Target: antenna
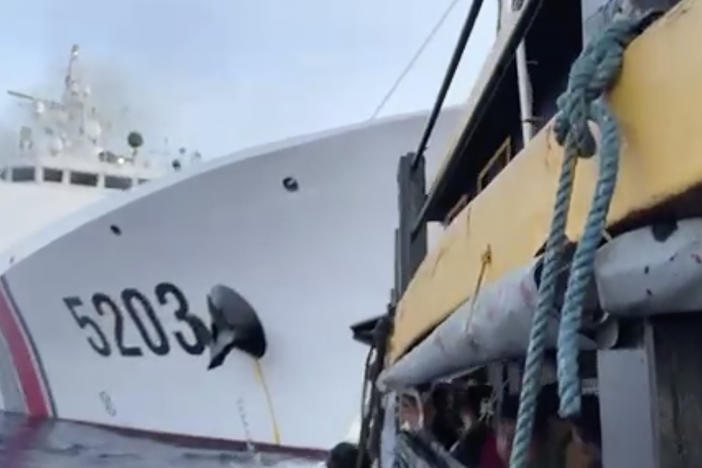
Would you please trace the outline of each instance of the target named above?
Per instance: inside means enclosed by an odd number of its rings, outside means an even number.
[[[39,98],[20,92],[15,91],[11,90],[7,90],[7,94],[13,97],[17,98],[31,101],[37,103],[37,102],[41,103],[45,105],[51,109],[63,109],[64,107],[61,103],[51,100]]]
[[[30,95],[24,93],[18,92],[17,91],[7,90],[7,94],[11,96],[16,97],[21,99],[36,100],[36,98]]]
[[[133,157],[136,157],[138,148],[142,146],[144,141],[142,136],[138,131],[133,131],[128,134],[127,141],[129,145],[133,151]]]
[[[79,46],[76,44],[74,44],[71,49],[71,51],[65,79],[65,84],[67,91],[70,91],[71,85],[74,81],[73,76],[74,66],[77,59],[79,55]]]

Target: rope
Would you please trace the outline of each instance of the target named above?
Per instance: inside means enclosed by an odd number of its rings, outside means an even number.
[[[584,297],[592,276],[595,252],[600,242],[616,180],[618,165],[619,139],[617,123],[603,96],[620,72],[624,49],[640,30],[642,22],[628,19],[614,22],[586,47],[571,68],[567,90],[557,101],[559,111],[554,124],[556,139],[564,148],[564,156],[557,190],[553,217],[544,255],[544,264],[538,292],[537,307],[533,319],[526,359],[516,430],[510,461],[511,468],[522,468],[526,465],[541,374],[549,314],[555,306],[556,280],[566,239],[565,233],[573,179],[578,156],[591,157],[596,151],[595,140],[588,126],[590,120],[596,122],[601,131],[599,174],[597,183],[583,233],[574,254],[564,300],[558,336],[558,375],[561,416],[572,416],[580,411],[580,388],[578,376],[578,343]]]
[[[377,378],[383,367],[387,344],[391,317],[387,314],[377,322],[373,330],[373,342],[366,360],[364,375],[361,412],[362,418],[359,439],[359,455],[356,461],[356,467],[360,468],[364,461],[364,455],[368,454],[370,458],[376,458],[378,454],[382,427],[383,413],[381,406],[380,392],[376,385]],[[367,402],[369,387],[370,385],[370,398]]]
[[[466,321],[465,326],[466,332],[470,327],[472,320],[475,304],[482,285],[487,266],[492,262],[492,253],[489,243],[485,250],[481,256],[481,267],[474,291],[471,301],[470,307]]]
[[[459,0],[453,0],[446,9],[414,54],[408,63],[396,79],[393,84],[376,107],[368,120],[374,120],[384,107],[395,92],[403,80],[413,67],[425,49],[439,30]]]
[[[588,126],[588,120],[594,120],[601,131],[599,171],[597,182],[583,232],[575,251],[567,284],[558,335],[557,350],[558,378],[561,416],[568,417],[580,414],[580,386],[578,368],[579,332],[581,325],[584,300],[593,275],[595,253],[600,243],[617,177],[620,145],[619,130],[615,117],[603,96],[620,72],[624,49],[638,33],[640,21],[629,19],[614,22],[591,47],[586,48],[581,60],[575,62],[571,71],[568,89],[558,102],[559,111],[554,129],[558,141],[573,158],[577,154],[587,157],[595,153],[594,138]]]
[[[489,243],[481,256],[481,267],[474,292],[473,297],[471,308],[474,306],[476,298],[480,290],[484,277],[487,265],[491,264],[492,258],[492,252]]]
[[[359,452],[357,457],[355,466],[358,468],[362,465],[367,448],[368,435],[372,416],[372,412],[368,398],[368,387],[374,383],[370,381],[371,365],[375,349],[372,345],[369,349],[365,362],[363,384],[361,396],[361,405],[360,409],[361,419],[361,425],[358,444]]]

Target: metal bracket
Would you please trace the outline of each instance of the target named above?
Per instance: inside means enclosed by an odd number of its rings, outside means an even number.
[[[598,381],[602,429],[603,467],[637,466],[643,468],[672,468],[698,466],[702,456],[702,446],[698,443],[702,435],[702,374],[699,370],[700,347],[699,332],[702,328],[702,313],[688,313],[654,317],[643,321],[643,327],[637,327],[640,337],[632,348],[598,351]]]
[[[425,201],[425,161],[423,156],[418,158],[412,153],[408,153],[400,158],[397,177],[399,192],[399,225],[396,235],[396,283],[395,288],[399,297],[404,292],[416,270],[426,255],[427,243],[426,224],[422,224],[413,234],[413,224],[419,213]]]

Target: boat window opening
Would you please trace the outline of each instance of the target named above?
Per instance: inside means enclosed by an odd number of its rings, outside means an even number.
[[[35,167],[30,167],[24,166],[26,167],[17,167],[12,169],[12,182],[22,182],[35,181]]]
[[[536,133],[556,114],[556,100],[561,90],[567,86],[568,75],[570,67],[582,48],[582,33],[580,9],[580,1],[569,0],[545,6],[539,10],[533,24],[528,31],[524,39],[526,51],[529,83],[532,93],[532,114],[529,119]],[[521,133],[521,110],[518,103],[518,91],[519,87],[516,67],[514,61],[510,66],[504,80],[493,101],[491,108],[496,110],[487,112],[479,126],[480,130],[476,134],[472,146],[465,154],[476,152],[482,155],[492,154],[489,159],[479,158],[475,168],[477,175],[472,198],[480,193],[507,165],[513,156],[523,149],[525,145]],[[548,45],[552,43],[553,37],[558,37],[564,42],[564,46],[554,49]],[[492,151],[499,144],[497,152]]]
[[[105,188],[118,189],[125,190],[131,188],[132,184],[132,179],[128,177],[120,176],[115,176],[105,175]]]
[[[8,169],[4,168],[0,171],[0,179],[3,180],[7,180],[7,170]]]
[[[70,183],[76,185],[92,186],[96,186],[98,181],[98,175],[94,173],[83,172],[77,171],[72,171],[70,174]]]
[[[63,171],[58,169],[50,168],[43,168],[43,180],[47,182],[56,182],[60,183],[63,179]]]
[[[506,138],[510,138],[512,155],[518,154],[524,147],[522,131],[523,127],[521,112],[516,62],[512,51],[512,60],[497,63],[486,71],[493,73],[492,86],[482,90],[464,130],[465,137],[451,154],[450,170],[441,174],[435,182],[422,211],[422,220],[444,222],[454,207],[464,204],[463,197],[468,197],[468,203],[475,198],[489,181],[483,179],[481,188],[477,186],[478,175]],[[565,0],[561,2],[546,2],[540,7],[523,38],[526,54],[527,73],[532,90],[530,116],[526,116],[536,132],[542,129],[555,114],[557,96],[566,86],[571,63],[581,50],[583,41],[580,3],[576,0]],[[559,37],[559,47],[553,48],[554,37]],[[495,178],[496,174],[490,174],[489,179]]]
[[[477,196],[490,181],[494,179],[505,166],[504,144],[508,144],[510,155],[518,151],[524,146],[522,132],[521,111],[519,103],[518,82],[516,65],[514,61],[507,68],[501,85],[494,96],[490,107],[476,127],[475,135],[463,150],[462,155],[465,173],[463,177],[464,182],[454,181],[449,188],[454,193],[443,212],[448,213],[461,199],[463,195],[468,195],[468,202]]]
[[[482,191],[508,164],[512,157],[511,146],[511,141],[508,136],[503,143],[485,165],[478,175],[476,183],[478,192]]]
[[[443,227],[447,227],[453,220],[462,210],[468,203],[469,199],[467,195],[463,195],[454,206],[448,212],[442,223]]]
[[[149,179],[143,178],[139,178],[138,180],[138,184],[140,185],[145,183],[149,181]]]
[[[567,86],[568,75],[572,64],[582,50],[583,44],[581,2],[577,0],[568,0],[557,2],[546,2],[539,10],[525,38],[528,74],[532,92],[532,124],[536,134],[556,113],[556,99]],[[558,38],[559,47],[553,47],[553,39]],[[520,148],[513,148],[516,154]]]

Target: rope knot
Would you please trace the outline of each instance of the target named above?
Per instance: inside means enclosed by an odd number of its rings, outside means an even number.
[[[620,142],[619,128],[615,117],[609,108],[604,95],[614,81],[620,71],[624,48],[654,18],[650,16],[639,20],[625,20],[614,22],[586,47],[571,68],[566,92],[557,100],[558,112],[554,126],[555,137],[565,150],[558,182],[550,231],[546,243],[535,311],[530,332],[516,430],[510,460],[510,468],[522,468],[527,465],[530,439],[534,421],[550,313],[556,305],[557,280],[562,261],[572,188],[578,156],[589,157],[597,150],[594,138],[588,127],[590,119],[598,125],[600,132],[598,176],[587,217],[571,263],[561,311],[557,342],[557,374],[561,416],[570,417],[580,412],[579,346],[582,316],[586,296],[594,274],[595,253],[600,244],[617,178]]]
[[[555,119],[554,132],[558,143],[565,147],[571,146],[582,157],[590,157],[596,153],[596,143],[588,124],[589,120],[595,120],[593,104],[607,92],[620,72],[624,49],[638,33],[641,25],[640,21],[629,19],[623,19],[613,23],[595,40],[588,44],[573,64],[570,72],[566,91],[557,99],[558,112]]]

